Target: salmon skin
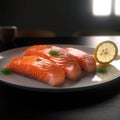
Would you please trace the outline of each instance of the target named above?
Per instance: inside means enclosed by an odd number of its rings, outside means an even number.
[[[81,67],[81,69],[82,69],[87,72],[92,73],[96,71],[96,63],[93,56],[90,55],[85,52],[75,48],[65,48],[65,50],[75,58],[78,62]]]
[[[23,53],[24,56],[34,55],[38,55],[47,59],[48,59],[53,62],[57,65],[64,70],[66,78],[70,79],[71,80],[76,80],[80,78],[81,74],[81,69],[78,63],[67,51],[60,47],[48,45],[34,45],[32,46],[27,48]]]
[[[10,69],[10,70],[19,74],[39,80],[49,84],[53,86],[58,86],[64,83],[65,78],[65,74],[63,70],[54,63],[47,59],[43,58],[39,56],[23,56],[19,57],[16,57],[11,60],[6,66],[6,68]]]

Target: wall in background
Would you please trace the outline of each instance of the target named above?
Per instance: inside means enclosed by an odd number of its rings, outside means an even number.
[[[69,36],[73,33],[78,31],[96,29],[103,30],[101,29],[120,31],[120,17],[111,16],[105,17],[97,17],[92,15],[92,0],[8,0],[1,0],[0,9],[0,25],[14,25],[18,26],[18,29],[45,29],[53,31],[59,36]]]

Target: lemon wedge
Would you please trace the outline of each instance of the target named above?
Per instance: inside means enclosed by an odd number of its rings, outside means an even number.
[[[94,51],[94,57],[96,61],[97,62],[101,64],[106,65],[113,61],[116,57],[118,53],[118,48],[116,44],[114,42],[110,41],[104,41],[100,43],[99,43],[96,47]]]

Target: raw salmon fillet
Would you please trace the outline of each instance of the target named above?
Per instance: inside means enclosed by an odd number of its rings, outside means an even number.
[[[50,60],[63,69],[65,73],[66,78],[70,79],[71,80],[78,80],[76,79],[80,78],[81,74],[81,69],[77,61],[69,54],[68,53],[67,51],[60,47],[48,45],[33,45],[35,46],[28,47],[23,53],[24,56],[34,55],[38,55],[45,58]]]
[[[65,75],[64,71],[54,63],[49,60],[46,59],[39,56],[23,56],[21,57],[16,57],[14,58],[7,64],[6,68],[10,69],[10,70],[19,74],[39,80],[49,84],[53,86],[58,86],[62,84],[63,82],[64,84]]]
[[[96,63],[93,56],[90,55],[85,52],[75,48],[65,48],[69,54],[71,54],[75,59],[76,57],[76,59],[81,67],[81,69],[85,70],[87,72],[91,73],[95,72],[96,68]]]

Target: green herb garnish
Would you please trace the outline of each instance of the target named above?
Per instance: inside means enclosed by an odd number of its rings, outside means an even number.
[[[59,56],[60,55],[58,51],[54,50],[50,50],[49,53],[50,55],[55,56]]]
[[[1,67],[0,72],[6,75],[10,74],[12,72],[8,69],[6,68],[2,68]]]
[[[106,73],[107,71],[106,67],[99,66],[98,68],[97,66],[97,72],[102,73]]]

